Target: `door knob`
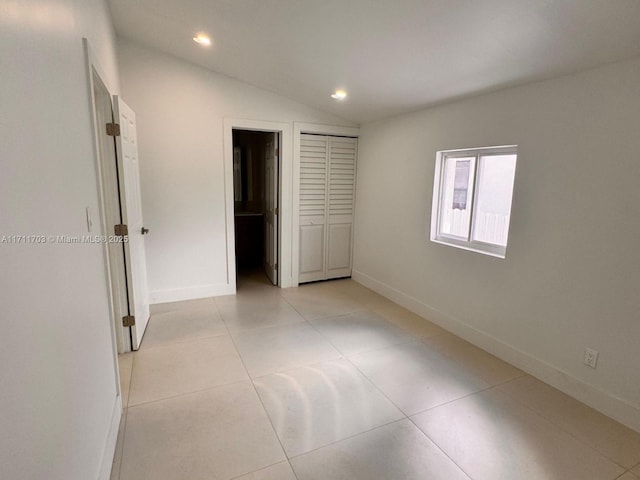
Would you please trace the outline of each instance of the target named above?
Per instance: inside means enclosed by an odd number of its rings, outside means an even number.
[[[144,235],[149,233],[149,229],[144,227],[142,227],[141,230],[141,234]]]

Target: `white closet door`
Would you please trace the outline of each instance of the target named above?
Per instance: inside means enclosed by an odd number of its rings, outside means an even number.
[[[300,216],[299,239],[299,283],[325,279],[325,251],[327,196],[328,138],[324,136],[308,135],[302,134],[300,152]]]
[[[329,279],[350,276],[352,269],[352,250],[354,211],[355,181],[356,170],[357,142],[356,138],[334,137],[329,137],[329,163],[328,201],[327,244],[326,252],[327,257],[325,278]]]

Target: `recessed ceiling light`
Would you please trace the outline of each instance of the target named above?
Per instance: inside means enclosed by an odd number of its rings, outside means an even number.
[[[197,35],[193,37],[194,42],[195,42],[203,46],[210,46],[212,42],[209,36],[203,33],[198,33]]]
[[[347,96],[347,92],[344,90],[337,90],[330,96],[333,98],[339,100],[344,100]]]

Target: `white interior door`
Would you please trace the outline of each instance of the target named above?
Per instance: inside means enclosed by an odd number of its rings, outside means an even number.
[[[299,283],[320,280],[325,279],[325,227],[328,189],[327,174],[328,137],[324,136],[302,134],[300,142],[300,183],[299,222]]]
[[[278,259],[278,157],[279,150],[278,145],[278,134],[274,132],[266,143],[265,162],[265,242],[264,268],[268,277],[274,285],[278,285],[278,271],[277,267]]]
[[[149,309],[146,268],[146,262],[141,201],[138,150],[135,114],[118,96],[114,96],[114,116],[120,127],[120,136],[116,136],[116,146],[122,217],[122,221],[128,228],[128,241],[125,245],[125,264],[127,275],[127,285],[129,308],[129,314],[135,318],[135,324],[131,328],[132,349],[137,350],[140,346],[141,341],[149,319]]]

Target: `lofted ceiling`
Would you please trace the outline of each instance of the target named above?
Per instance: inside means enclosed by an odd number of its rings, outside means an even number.
[[[561,75],[640,55],[640,0],[109,0],[118,35],[171,54],[207,68],[359,123],[364,123],[458,98],[509,86]],[[191,39],[198,32],[207,32],[215,43],[204,49]],[[350,95],[343,102],[329,97],[337,88],[344,88]]]

